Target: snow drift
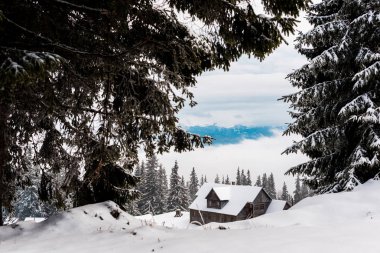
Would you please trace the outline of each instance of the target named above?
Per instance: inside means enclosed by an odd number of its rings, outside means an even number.
[[[295,253],[302,252],[332,252],[336,253],[371,252],[380,252],[379,236],[380,232],[380,182],[372,180],[358,187],[354,191],[317,196],[305,199],[289,210],[267,214],[251,220],[220,224],[211,223],[202,227],[194,226],[184,226],[185,215],[179,219],[175,219],[169,214],[153,217],[152,222],[138,219],[120,210],[116,204],[108,202],[76,208],[53,217],[41,223],[36,224],[26,223],[19,223],[17,227],[6,227],[0,228],[0,252],[89,252],[93,253],[102,252],[166,252],[170,253],[215,252],[264,252],[268,253],[289,252]],[[169,227],[162,227],[164,223],[172,225]],[[226,230],[218,229],[222,225]]]

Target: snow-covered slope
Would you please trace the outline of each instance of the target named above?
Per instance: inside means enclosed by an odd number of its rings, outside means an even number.
[[[323,195],[305,199],[289,210],[267,214],[251,220],[222,224],[227,230],[217,229],[221,224],[209,224],[203,227],[195,227],[191,226],[179,230],[175,223],[183,223],[183,219],[173,219],[169,213],[155,218],[155,223],[146,222],[135,218],[119,210],[114,203],[108,202],[76,208],[37,224],[29,223],[22,223],[16,228],[6,227],[0,229],[0,252],[89,252],[93,253],[108,252],[166,252],[170,253],[217,252],[263,252],[267,253],[290,252],[294,253],[303,252],[332,252],[337,253],[380,252],[380,181],[370,181],[351,192]],[[165,220],[170,218],[174,228],[163,227],[159,225],[159,219]],[[110,213],[116,209],[121,214],[117,220]]]
[[[182,212],[182,216],[180,217],[175,217],[175,212],[170,212],[168,213],[153,216],[150,214],[140,216],[136,216],[137,219],[142,220],[145,224],[160,225],[165,227],[174,228],[180,228],[185,229],[196,226],[197,225],[189,224],[190,217],[189,212]]]

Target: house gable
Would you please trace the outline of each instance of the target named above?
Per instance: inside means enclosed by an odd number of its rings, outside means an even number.
[[[213,208],[222,209],[227,204],[229,200],[229,196],[227,192],[225,191],[229,189],[222,189],[221,187],[219,188],[213,188],[206,197],[207,203],[207,208]],[[223,187],[226,188],[228,187]]]
[[[218,196],[215,192],[214,189],[211,189],[210,193],[206,196],[207,204],[207,208],[214,208],[221,209],[222,207],[221,201]]]

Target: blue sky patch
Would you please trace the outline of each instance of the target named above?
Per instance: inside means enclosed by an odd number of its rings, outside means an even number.
[[[190,133],[198,134],[202,136],[207,135],[211,136],[215,139],[212,145],[236,144],[246,139],[253,140],[258,139],[261,137],[270,137],[274,135],[273,130],[282,130],[285,128],[283,127],[263,126],[259,127],[251,127],[239,125],[232,127],[220,127],[216,125],[211,125],[207,126],[195,126],[187,127],[187,131],[192,132]]]

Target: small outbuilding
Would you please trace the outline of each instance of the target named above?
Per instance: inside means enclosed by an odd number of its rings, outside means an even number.
[[[235,185],[229,185],[210,183],[206,183],[201,186],[196,195],[196,198],[189,207],[190,211],[190,222],[198,222],[202,224],[206,224],[212,222],[230,222],[252,218],[266,213],[272,202],[271,198],[262,187]],[[276,206],[271,209],[277,209],[282,205],[284,209],[288,208],[286,201],[276,201]]]

